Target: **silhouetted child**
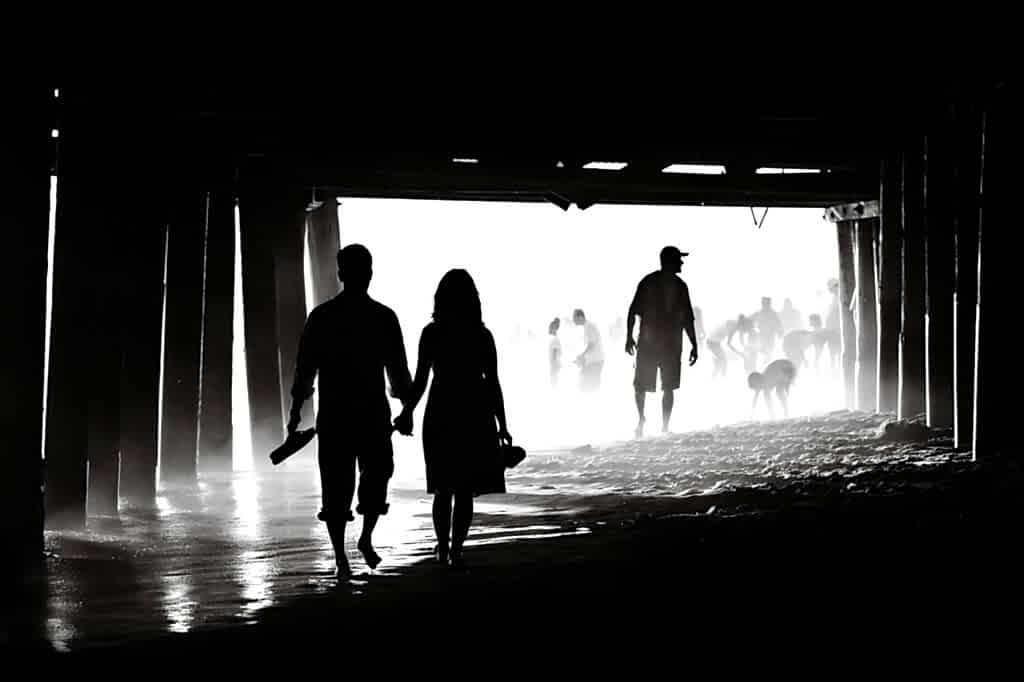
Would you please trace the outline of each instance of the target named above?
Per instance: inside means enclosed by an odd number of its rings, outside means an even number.
[[[752,372],[748,377],[748,385],[754,392],[752,407],[752,416],[754,415],[759,395],[763,393],[771,418],[774,419],[774,410],[771,399],[771,391],[775,391],[783,407],[784,416],[788,418],[788,397],[790,388],[796,376],[796,367],[791,360],[782,359],[771,362],[762,372]]]
[[[733,345],[732,339],[738,334],[742,343],[745,345],[749,343],[748,339],[753,330],[753,325],[750,319],[741,314],[737,319],[729,320],[716,328],[708,335],[706,343],[713,357],[714,363],[713,378],[726,377],[728,366],[728,360],[723,345],[743,358],[743,353]]]
[[[584,335],[584,350],[576,357],[575,362],[580,368],[580,386],[582,393],[594,393],[600,388],[604,357],[602,341],[598,327],[591,321],[587,319],[582,309],[576,309],[573,314],[573,321],[575,325],[583,327]]]
[[[828,281],[827,286],[831,297],[824,328],[821,334],[829,354],[830,367],[833,373],[837,370],[841,359],[842,344],[841,337],[840,300],[839,283],[838,279],[833,278]]]
[[[827,342],[827,338],[822,328],[821,316],[813,313],[809,318],[811,330],[795,330],[788,333],[783,337],[783,351],[786,357],[798,367],[807,367],[806,351],[811,347],[815,347],[815,358],[814,367],[817,368],[823,348]]]
[[[554,318],[549,325],[548,331],[551,338],[548,349],[548,359],[550,375],[550,380],[553,387],[557,385],[558,377],[562,364],[562,345],[558,335],[560,324],[559,318]]]

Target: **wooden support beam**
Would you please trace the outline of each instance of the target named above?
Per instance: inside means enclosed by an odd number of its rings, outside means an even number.
[[[280,216],[281,222],[275,226],[274,263],[276,306],[276,318],[279,346],[280,370],[280,397],[282,414],[288,415],[291,402],[291,390],[297,360],[299,340],[306,318],[304,270],[305,213],[299,199],[296,197],[291,210],[283,210]],[[308,424],[312,418],[312,401],[308,401],[303,407],[303,421]]]
[[[198,456],[200,471],[231,471],[233,462],[232,445],[232,369],[235,269],[235,196],[230,186],[221,185],[212,187],[209,196],[209,211],[206,229],[205,274],[201,389]]]
[[[856,404],[857,329],[853,309],[853,301],[856,284],[855,236],[856,230],[854,221],[843,221],[836,224],[838,241],[839,261],[839,295],[841,326],[843,375],[845,391],[845,402],[847,409],[854,409]]]
[[[125,347],[122,379],[120,485],[121,496],[128,505],[148,508],[155,505],[159,442],[161,351],[163,337],[164,283],[166,262],[167,226],[165,212],[148,201],[141,201],[130,210],[132,224],[125,234],[125,243],[133,255],[128,264],[128,281],[130,285],[125,293],[126,309],[131,311],[131,331],[124,336]]]
[[[204,240],[207,210],[206,193],[192,186],[179,187],[172,197],[169,213],[165,338],[161,438],[160,481],[171,483],[191,483],[196,480],[197,466],[199,400],[200,391]]]
[[[79,145],[81,141],[69,121],[63,128],[67,140],[62,145],[54,239],[52,307],[46,415],[45,466],[45,503],[47,528],[71,529],[84,527],[86,519],[88,416],[87,364],[81,360],[90,350],[81,330],[90,328],[87,313],[91,291],[88,286],[92,266],[83,255],[91,253],[89,227],[97,216],[90,213],[90,203],[95,204],[94,193],[102,190],[89,182],[96,170],[87,168],[88,151]]]
[[[121,291],[132,283],[125,283],[125,260],[133,256],[120,241],[125,231],[124,214],[110,215],[110,180],[116,168],[114,131],[81,126],[74,120],[66,126],[68,140],[62,145],[58,186],[50,369],[47,414],[46,462],[47,522],[53,528],[75,528],[84,526],[87,512],[109,514],[117,512],[120,433],[120,396],[125,323]]]
[[[1016,206],[1019,184],[1016,166],[1018,162],[1015,143],[1019,143],[1019,112],[1010,93],[1004,93],[986,104],[983,123],[982,204],[979,245],[980,250],[975,388],[974,457],[979,460],[1001,457],[1019,457],[1020,446],[1016,431],[1018,420],[1014,397],[1019,391],[1019,374],[1012,363],[1017,354],[1017,321],[1014,314],[1016,290],[1011,279],[1020,251],[1020,241],[1016,229]]]
[[[87,323],[80,331],[89,338],[89,361],[86,365],[88,432],[87,462],[88,468],[87,515],[111,515],[117,513],[119,492],[120,422],[123,352],[122,339],[130,333],[131,320],[124,315],[122,292],[126,286],[124,260],[133,256],[121,242],[121,227],[115,220],[99,230],[92,230],[89,238],[94,249],[89,260],[91,270],[90,285],[94,292],[87,302]]]
[[[7,296],[6,329],[0,336],[0,373],[5,379],[0,392],[0,449],[4,454],[4,469],[0,479],[0,528],[6,553],[0,573],[23,575],[37,567],[42,558],[43,523],[42,470],[43,399],[48,218],[52,142],[49,136],[50,120],[44,113],[49,109],[50,88],[5,93],[20,105],[7,112],[10,116],[0,133],[0,227],[8,257],[0,273],[0,286]]]
[[[340,233],[338,215],[338,203],[335,195],[327,194],[321,204],[307,213],[307,232],[313,283],[314,300],[311,304],[314,308],[325,303],[337,295],[341,289],[337,267],[337,254],[340,248]],[[318,442],[313,442],[314,448],[318,448]]]
[[[980,212],[982,135],[981,114],[977,106],[962,106],[958,112],[956,139],[957,143],[955,228],[955,276],[956,280],[955,301],[955,352],[954,391],[955,407],[954,438],[956,448],[965,450],[972,448],[974,412],[974,372],[978,278],[978,236]]]
[[[473,168],[474,164],[421,165],[414,167],[393,166],[385,168],[373,164],[360,168],[308,167],[296,170],[291,180],[299,187],[321,186],[340,196],[361,197],[422,198],[458,200],[484,195],[509,201],[547,201],[545,195],[553,193],[566,197],[599,197],[602,204],[799,206],[818,207],[849,202],[877,200],[877,173],[846,173],[755,175],[695,175],[668,173],[639,174],[621,171],[563,168],[500,169],[491,167]]]
[[[857,378],[858,396],[857,405],[860,410],[873,411],[877,409],[878,332],[877,309],[877,290],[875,261],[878,225],[878,218],[856,221],[857,249],[857,309],[858,371]]]
[[[924,194],[923,146],[915,144],[904,154],[903,173],[903,218],[904,232],[902,276],[901,360],[900,419],[911,419],[926,413],[925,330],[925,290],[923,273],[925,269]]]
[[[901,160],[899,155],[892,155],[882,163],[881,202],[879,297],[879,386],[878,411],[896,414],[899,409],[899,355],[900,351],[901,263],[903,241],[901,187],[902,183]]]
[[[276,287],[274,253],[274,232],[281,222],[275,219],[275,213],[280,214],[280,206],[270,187],[258,182],[252,182],[243,186],[239,202],[240,211],[245,349],[253,449],[254,466],[263,469],[269,468],[268,453],[284,440],[284,418],[281,408],[281,371],[278,350],[276,311]]]
[[[955,190],[951,139],[952,127],[947,117],[943,116],[927,139],[925,195],[926,233],[927,348],[928,424],[933,427],[952,428],[954,411],[954,323],[954,205],[950,197]]]
[[[331,194],[325,197],[323,203],[308,214],[308,231],[315,299],[314,307],[332,299],[340,290],[340,283],[337,276],[337,253],[340,248],[340,236],[338,218],[338,204],[335,196]]]
[[[130,197],[124,199],[125,204],[112,213],[109,206],[109,195],[97,186],[90,203],[89,251],[79,255],[88,261],[89,273],[87,288],[92,291],[85,301],[85,323],[80,329],[81,336],[87,343],[89,360],[85,365],[88,446],[87,451],[88,480],[87,491],[87,515],[112,515],[118,513],[119,503],[122,393],[126,340],[135,334],[136,316],[125,312],[135,285],[130,278],[135,268],[130,264],[139,257],[128,235],[140,227],[131,221],[138,216],[131,208],[137,194],[129,189]]]

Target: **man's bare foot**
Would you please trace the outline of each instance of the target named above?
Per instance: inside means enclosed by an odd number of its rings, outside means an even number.
[[[350,565],[346,556],[342,555],[336,560],[336,568],[335,577],[342,580],[346,580],[350,578],[352,574]]]
[[[641,419],[638,424],[635,430],[635,438],[640,439],[643,437],[645,421],[644,419]]]
[[[381,563],[381,557],[377,555],[369,540],[364,539],[360,539],[357,545],[357,549],[361,552],[366,562],[370,569],[374,569]]]

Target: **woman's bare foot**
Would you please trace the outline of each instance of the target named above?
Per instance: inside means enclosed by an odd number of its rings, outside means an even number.
[[[435,545],[434,550],[434,556],[437,561],[443,565],[447,565],[449,558],[449,553],[448,548],[443,548],[439,545]]]
[[[375,569],[381,562],[381,558],[374,550],[369,540],[365,539],[360,539],[357,545],[357,549],[361,552],[366,562],[370,569]]]
[[[346,556],[342,555],[336,559],[336,567],[335,578],[346,580],[350,578],[352,574],[350,565]]]

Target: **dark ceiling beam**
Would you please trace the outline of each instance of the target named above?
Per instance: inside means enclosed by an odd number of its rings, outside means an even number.
[[[640,177],[617,171],[553,169],[549,171],[535,169],[527,173],[473,172],[467,169],[408,171],[380,171],[324,169],[308,169],[291,176],[290,181],[303,184],[315,176],[319,186],[326,187],[341,196],[406,198],[415,197],[442,199],[475,199],[519,201],[548,201],[551,194],[577,202],[684,205],[825,206],[877,198],[878,178],[870,173],[860,174],[717,176],[662,174]]]

